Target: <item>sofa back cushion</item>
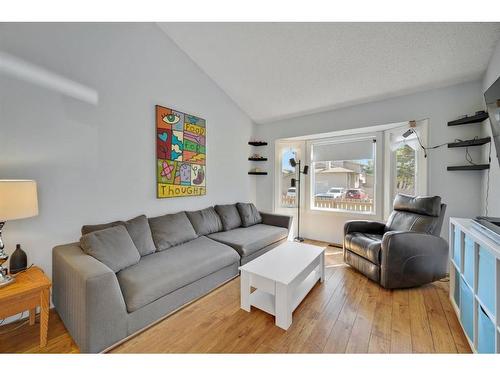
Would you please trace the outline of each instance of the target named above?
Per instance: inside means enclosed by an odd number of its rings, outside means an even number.
[[[247,227],[258,224],[262,222],[262,218],[259,212],[253,203],[237,203],[237,208],[240,215],[243,227]]]
[[[81,234],[84,235],[97,231],[121,225],[125,225],[123,221],[115,221],[107,223],[92,225],[86,225],[82,226],[81,230]]]
[[[242,226],[242,222],[237,208],[235,204],[229,204],[227,205],[217,205],[214,207],[221,220],[223,226],[223,230],[226,231]]]
[[[144,256],[156,252],[156,247],[152,237],[151,231],[147,217],[145,215],[141,215],[137,217],[129,220],[124,223],[126,228],[130,235],[141,256]]]
[[[156,246],[157,250],[161,251],[197,238],[196,233],[185,212],[180,212],[173,214],[169,214],[149,219],[149,222],[154,242]]]
[[[141,256],[144,256],[152,253],[156,251],[156,247],[151,234],[151,230],[149,226],[148,220],[144,214],[127,221],[116,221],[108,223],[93,225],[85,225],[81,228],[82,236],[97,231],[118,226],[125,226]]]
[[[80,244],[85,253],[95,258],[107,266],[116,273],[123,269],[138,263],[140,259],[140,255],[127,230],[123,225],[118,225],[83,235],[80,240]]]
[[[222,222],[219,216],[213,207],[209,207],[202,210],[196,211],[187,211],[186,214],[192,225],[195,231],[198,236],[202,236],[213,233],[219,232],[223,230]]]

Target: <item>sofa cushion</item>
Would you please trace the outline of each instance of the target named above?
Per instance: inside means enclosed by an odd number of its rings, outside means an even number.
[[[382,235],[376,234],[372,234],[356,232],[352,232],[345,235],[344,244],[346,249],[368,260],[377,265],[380,265],[381,259],[380,253],[381,249]]]
[[[229,231],[210,234],[208,237],[228,245],[235,249],[242,257],[248,256],[271,244],[287,238],[288,234],[288,230],[285,228],[278,227],[262,224],[258,224],[253,226],[245,228],[237,228]]]
[[[222,222],[219,216],[213,207],[209,207],[202,210],[196,211],[186,211],[186,214],[192,225],[197,235],[201,236],[221,231],[223,230]]]
[[[140,262],[133,266],[123,270],[116,274],[129,312],[132,312],[178,289],[232,264],[239,262],[240,257],[234,250],[227,246],[203,236],[184,244],[170,248],[168,251],[158,252],[141,258]]]
[[[171,247],[187,242],[196,238],[197,236],[194,229],[185,212],[181,212],[173,214],[169,214],[149,219],[149,222],[153,238],[156,248],[160,251],[168,249]]]
[[[145,215],[141,215],[137,217],[124,222],[124,224],[131,237],[141,256],[144,256],[156,252],[156,247],[152,237],[151,231],[147,217]]]
[[[223,226],[223,230],[226,231],[236,228],[240,227],[242,223],[241,218],[235,204],[231,204],[227,205],[217,205],[214,207],[221,220]]]
[[[262,222],[262,218],[259,212],[253,203],[237,203],[237,208],[240,215],[243,227],[248,227]]]
[[[141,256],[147,255],[156,251],[148,221],[145,215],[141,215],[127,221],[116,221],[108,223],[93,225],[86,225],[82,226],[81,231],[83,235],[104,229],[121,225],[125,226],[131,237]]]
[[[86,234],[81,237],[80,244],[85,253],[95,258],[107,266],[116,273],[125,268],[138,263],[140,259],[140,255],[129,234],[124,226],[119,225]]]

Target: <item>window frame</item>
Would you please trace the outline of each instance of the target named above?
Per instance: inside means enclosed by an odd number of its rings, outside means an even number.
[[[368,217],[376,217],[380,215],[377,208],[381,206],[379,199],[383,198],[379,196],[379,175],[379,163],[378,156],[381,145],[381,132],[368,132],[353,135],[332,137],[312,140],[307,142],[307,153],[311,172],[308,179],[308,209],[312,211],[321,212],[343,216]],[[374,169],[373,206],[372,211],[355,211],[343,209],[338,209],[315,207],[314,202],[315,190],[314,192],[315,180],[315,175],[313,163],[313,157],[314,146],[333,144],[341,144],[359,142],[367,140],[376,140],[373,143],[373,162]]]

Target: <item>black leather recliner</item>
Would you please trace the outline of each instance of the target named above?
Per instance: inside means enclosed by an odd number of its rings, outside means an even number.
[[[448,246],[446,241],[440,237],[446,206],[442,204],[440,196],[428,197],[414,197],[398,193],[394,201],[394,210],[386,223],[370,221],[349,221],[344,224],[344,261],[372,280],[389,289],[415,287],[438,280],[446,276],[448,259]]]

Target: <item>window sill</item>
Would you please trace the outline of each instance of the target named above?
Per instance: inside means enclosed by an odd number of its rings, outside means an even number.
[[[378,215],[374,212],[360,211],[342,210],[323,208],[310,207],[309,210],[312,212],[330,213],[333,214],[340,216],[356,216],[377,217]]]

